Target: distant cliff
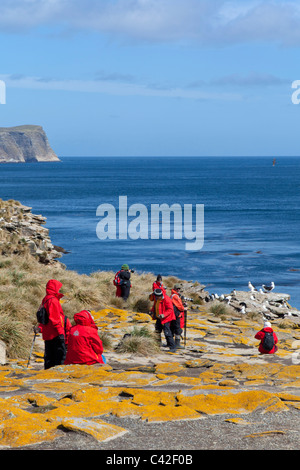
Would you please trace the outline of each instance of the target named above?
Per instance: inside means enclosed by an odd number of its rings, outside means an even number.
[[[28,162],[35,162],[58,161],[60,160],[50,146],[48,139],[42,127],[34,125],[23,125],[25,126],[7,127],[9,128],[0,127],[0,163],[8,163],[13,162],[17,163]]]

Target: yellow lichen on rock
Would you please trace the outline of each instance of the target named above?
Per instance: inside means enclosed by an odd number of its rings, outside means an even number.
[[[0,426],[0,447],[19,447],[53,440],[58,437],[57,428],[56,424],[48,421],[43,414],[33,414],[19,409],[10,412],[10,417],[2,422]]]
[[[231,388],[238,386],[239,384],[238,382],[230,379],[225,380],[224,378],[224,380],[220,380],[219,382],[219,386],[224,387],[233,387]]]
[[[271,435],[277,435],[275,434],[284,435],[285,433],[285,432],[281,430],[269,430],[271,431],[267,431],[255,433],[248,435],[244,436],[244,438],[256,438],[267,437]]]
[[[166,363],[160,363],[156,365],[155,369],[155,373],[160,374],[172,374],[180,371],[184,369],[184,366],[181,364],[177,362],[168,363],[170,362]]]
[[[24,409],[27,409],[30,405],[38,408],[39,407],[46,407],[52,404],[52,403],[56,403],[56,399],[52,397],[48,397],[43,394],[39,393],[28,393],[24,394],[21,394],[11,398],[6,401],[14,405],[19,406]]]
[[[300,365],[296,364],[298,365],[288,365],[284,367],[282,367],[280,371],[276,374],[276,378],[282,380],[297,380],[300,376]]]
[[[231,418],[225,419],[225,422],[234,423],[232,424],[246,425],[250,425],[251,423],[246,421],[242,418],[236,417],[238,418]]]
[[[258,407],[262,406],[262,404],[266,402],[273,396],[271,393],[263,391],[243,391],[245,392],[233,393],[229,393],[222,395],[213,394],[207,395],[184,396],[182,393],[177,395],[178,404],[185,405],[201,413],[210,415],[230,413],[234,414],[251,413]]]
[[[110,318],[111,321],[117,320],[118,322],[121,321],[127,321],[129,316],[129,312],[126,310],[110,307],[97,311],[92,311],[91,313],[96,323],[104,319]]]
[[[115,425],[109,424],[101,420],[89,420],[81,418],[70,418],[61,420],[60,426],[67,430],[72,431],[78,432],[90,435],[98,441],[101,442],[106,442],[115,438],[122,436],[129,431],[127,430]]]
[[[183,420],[200,419],[202,416],[196,411],[185,405],[179,406],[172,406],[168,405],[164,406],[158,405],[150,405],[141,407],[141,412],[140,410],[142,420],[145,420],[149,422],[157,422],[172,421]]]
[[[188,367],[192,368],[207,367],[211,366],[214,363],[208,359],[198,358],[197,359],[189,360],[185,362],[185,366]]]
[[[35,391],[44,392],[52,392],[56,394],[56,395],[69,394],[78,389],[82,387],[82,384],[80,383],[66,382],[54,381],[52,382],[47,382],[36,384],[33,387]]]
[[[176,406],[176,398],[174,393],[148,390],[134,389],[129,388],[122,390],[127,394],[132,394],[132,398],[131,402],[134,404],[143,406],[144,405],[165,405]]]
[[[148,323],[152,321],[152,319],[150,315],[143,313],[138,312],[134,312],[132,317],[132,321],[134,322],[141,323]]]
[[[200,372],[199,378],[202,382],[207,384],[212,383],[216,383],[222,379],[223,378],[222,374],[219,374],[214,372],[210,370],[209,370],[201,373]]]
[[[284,412],[289,411],[289,410],[288,406],[277,397],[273,397],[269,402],[265,403],[265,408],[262,413],[273,413]]]

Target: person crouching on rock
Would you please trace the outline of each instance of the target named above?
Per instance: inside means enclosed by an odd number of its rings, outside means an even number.
[[[176,348],[171,329],[171,322],[176,319],[174,312],[172,300],[165,294],[163,293],[161,289],[155,289],[151,295],[150,293],[149,299],[154,302],[151,312],[152,319],[156,319],[155,330],[159,343],[161,337],[161,333],[163,330],[167,345],[171,352],[175,352]]]
[[[105,360],[103,354],[103,345],[98,333],[98,329],[91,314],[88,310],[84,310],[75,314],[74,317],[75,325],[71,327],[68,344],[68,349],[65,361],[65,365],[74,364],[85,364],[90,365],[98,363],[104,364]]]
[[[255,338],[256,339],[260,340],[260,343],[258,349],[261,354],[271,354],[275,353],[278,349],[277,345],[278,341],[278,339],[275,333],[271,327],[271,323],[269,322],[265,322],[264,325],[263,329],[256,333]]]
[[[57,365],[63,364],[66,356],[65,331],[65,316],[60,301],[63,296],[63,294],[59,292],[62,286],[61,282],[51,278],[46,285],[46,295],[43,299],[42,302],[48,314],[48,320],[46,324],[39,324],[36,330],[40,330],[45,344],[44,361],[44,368],[48,369]]]

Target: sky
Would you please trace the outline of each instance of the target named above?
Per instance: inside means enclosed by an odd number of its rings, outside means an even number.
[[[5,103],[0,103],[0,127],[28,124],[41,125],[46,132],[51,146],[59,156],[297,156],[300,152],[299,134],[300,124],[300,106],[292,100],[294,82],[300,79],[299,61],[300,43],[300,6],[298,1],[256,0],[10,0],[0,0],[0,79],[5,87]]]

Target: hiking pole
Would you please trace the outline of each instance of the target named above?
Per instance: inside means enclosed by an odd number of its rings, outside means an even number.
[[[28,360],[27,367],[28,368],[30,361],[31,356],[33,349],[37,333],[35,332],[34,331],[34,336],[31,348],[30,353]]]
[[[187,309],[185,309],[184,312],[184,347],[186,347],[186,335],[187,319]]]

